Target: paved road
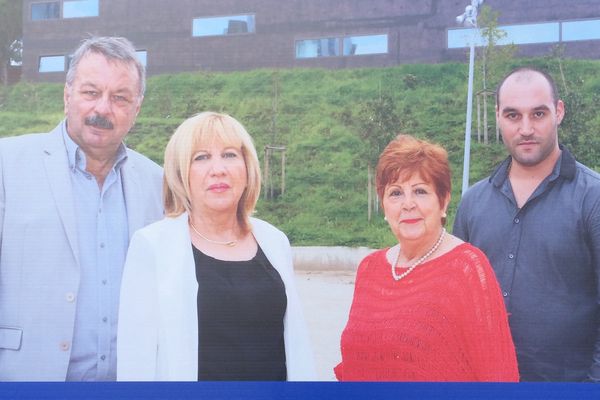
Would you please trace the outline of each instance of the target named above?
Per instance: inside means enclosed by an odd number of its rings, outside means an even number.
[[[345,271],[326,272],[314,271],[296,271],[296,277],[299,293],[302,302],[312,342],[319,380],[331,381],[336,380],[332,368],[340,362],[339,342],[341,333],[346,324],[353,294],[355,271]]]

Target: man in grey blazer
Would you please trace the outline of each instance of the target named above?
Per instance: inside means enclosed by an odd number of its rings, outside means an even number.
[[[163,217],[161,197],[162,169],[149,159],[125,147],[123,140],[133,125],[141,105],[145,87],[145,72],[131,43],[123,38],[97,37],[85,40],[73,55],[64,90],[65,119],[50,133],[24,135],[0,140],[0,381],[15,380],[45,381],[116,380],[116,334],[121,274],[130,238],[136,230]]]

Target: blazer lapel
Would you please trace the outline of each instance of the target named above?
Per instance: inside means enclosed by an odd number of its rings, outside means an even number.
[[[138,175],[138,171],[132,157],[129,157],[122,167],[122,182],[126,206],[129,232],[129,241],[136,230],[144,226],[146,223],[143,212],[144,208],[139,205],[140,201],[143,201],[143,189]]]
[[[273,238],[265,227],[263,222],[255,218],[251,218],[252,232],[258,244],[269,261],[286,282],[288,274],[287,270],[284,267],[286,258],[282,248],[277,246],[273,240]]]
[[[76,223],[75,209],[71,181],[69,174],[69,163],[62,135],[62,130],[64,126],[64,121],[47,136],[48,139],[42,149],[43,153],[42,155],[48,181],[57,210],[63,224],[64,230],[78,266],[79,264],[79,254]]]

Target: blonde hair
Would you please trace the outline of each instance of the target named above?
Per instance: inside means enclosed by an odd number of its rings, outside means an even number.
[[[240,123],[229,115],[212,112],[204,112],[187,119],[178,127],[170,139],[165,149],[164,166],[163,200],[166,216],[175,217],[180,215],[184,212],[192,213],[191,194],[189,180],[189,172],[194,153],[201,147],[214,142],[221,142],[226,145],[239,148],[243,156],[247,171],[247,185],[242,194],[237,209],[237,220],[244,233],[250,230],[249,218],[253,212],[260,193],[261,180],[260,167],[256,151],[251,137]]]

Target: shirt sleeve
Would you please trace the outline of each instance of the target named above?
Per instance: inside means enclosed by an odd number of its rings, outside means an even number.
[[[351,339],[344,335],[349,326],[354,325],[353,309],[356,303],[362,301],[361,283],[363,279],[364,272],[377,252],[375,252],[365,257],[360,263],[357,270],[352,301],[347,322],[340,338],[340,351],[342,360],[333,368],[334,373],[338,381],[343,381],[348,380],[349,375],[353,372],[350,370],[344,371],[345,365],[345,357],[349,356],[345,350],[344,346],[347,341]]]
[[[479,381],[500,382],[518,382],[519,377],[516,354],[508,322],[507,314],[501,292],[490,264],[484,254],[475,248],[463,270],[465,278],[464,297],[461,312],[465,319],[464,332],[470,359]]]
[[[4,171],[3,167],[4,163],[3,156],[3,147],[0,143],[0,250],[2,247],[2,243],[4,223],[5,201],[4,178]],[[0,261],[2,256],[0,251]]]
[[[288,238],[282,234],[282,245],[285,249],[285,267],[287,270],[285,283],[288,300],[287,310],[285,320],[284,333],[286,340],[286,357],[293,357],[287,360],[287,377],[288,381],[313,381],[317,380],[317,376],[312,347],[306,322],[301,305],[301,303],[297,289],[293,267],[293,257],[291,247]]]
[[[467,242],[469,242],[469,236],[467,220],[466,211],[467,205],[466,207],[467,200],[464,196],[460,202],[458,207],[453,226],[453,235],[454,235]]]
[[[595,271],[596,281],[596,302],[599,308],[600,306],[600,195],[594,195],[595,199],[594,203],[586,219],[589,244],[592,255],[593,263],[593,267]],[[591,367],[588,374],[588,380],[594,382],[600,383],[600,321],[597,321],[597,331]]]

